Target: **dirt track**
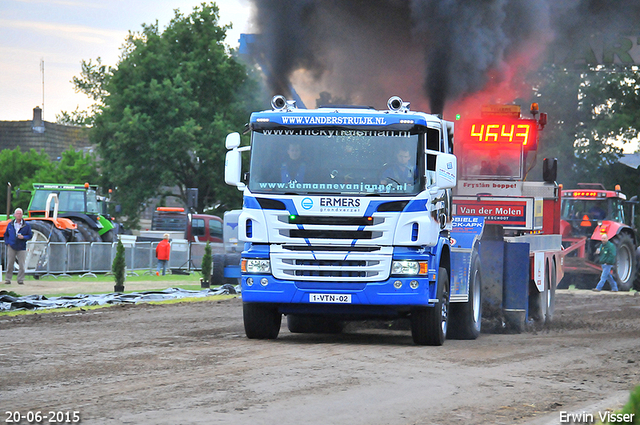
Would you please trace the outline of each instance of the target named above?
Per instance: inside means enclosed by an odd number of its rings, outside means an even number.
[[[525,423],[544,416],[560,418],[560,411],[569,411],[630,389],[640,382],[640,296],[586,291],[558,291],[555,323],[548,328],[517,335],[483,333],[477,341],[446,341],[443,347],[414,347],[408,330],[384,330],[361,326],[348,328],[344,334],[329,336],[290,334],[284,321],[280,336],[276,341],[246,340],[243,332],[240,300],[166,305],[121,306],[82,312],[0,317],[0,413],[6,422],[6,411],[43,411],[78,411],[84,424],[493,424]]]

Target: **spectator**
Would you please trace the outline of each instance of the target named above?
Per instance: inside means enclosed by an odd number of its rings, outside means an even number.
[[[162,267],[162,275],[165,276],[166,272],[167,265],[170,258],[171,247],[169,240],[169,234],[165,233],[163,236],[163,240],[160,242],[156,248],[157,266],[157,270],[156,275],[159,276],[160,274],[160,270]]]
[[[25,270],[26,248],[27,241],[32,238],[32,231],[30,226],[23,218],[23,209],[17,208],[14,213],[14,219],[8,223],[5,233],[5,243],[7,247],[7,268],[5,278],[5,284],[11,284],[11,281],[14,269],[14,264],[17,259],[18,267],[18,272],[17,281],[19,285],[24,284]]]
[[[599,282],[594,290],[598,292],[602,290],[603,286],[608,281],[610,285],[611,291],[615,292],[619,290],[612,271],[616,261],[616,248],[614,244],[608,240],[608,237],[606,233],[602,233],[601,237],[602,243],[601,247],[599,249],[599,261],[602,266],[602,270],[601,277]]]

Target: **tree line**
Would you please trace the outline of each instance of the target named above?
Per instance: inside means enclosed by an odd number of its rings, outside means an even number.
[[[12,150],[7,149],[0,151],[0,181],[11,183],[12,188],[11,213],[17,206],[26,209],[32,196],[28,191],[31,191],[33,183],[83,183],[87,182],[94,183],[96,178],[97,161],[92,154],[74,150],[70,148],[62,153],[60,160],[52,162],[48,155],[44,151],[38,152],[34,149],[24,152],[18,147]],[[0,214],[4,214],[7,210],[7,196],[0,196]]]
[[[198,211],[223,211],[241,206],[241,193],[224,183],[224,139],[227,134],[243,127],[252,111],[268,108],[269,96],[257,77],[258,70],[246,66],[239,60],[236,52],[224,43],[228,26],[219,26],[219,11],[215,3],[204,3],[187,16],[178,10],[166,28],[161,31],[157,23],[143,25],[141,32],[130,32],[121,50],[121,56],[115,67],[105,66],[100,59],[83,61],[80,76],[73,79],[76,90],[89,96],[95,102],[90,111],[63,112],[58,118],[58,123],[91,126],[90,139],[97,147],[98,160],[92,157],[77,159],[87,167],[100,167],[100,186],[114,188],[113,201],[121,206],[130,226],[135,226],[149,198],[170,195],[162,188],[179,187],[181,199],[186,202],[186,188],[199,188]],[[640,125],[640,72],[637,67],[614,71],[599,68],[571,69],[548,65],[529,76],[534,95],[533,99],[549,117],[549,123],[541,136],[538,165],[544,157],[558,157],[558,182],[571,189],[579,182],[600,182],[611,188],[618,183],[629,196],[636,194],[640,179],[639,172],[618,163],[622,145],[636,139]],[[24,153],[36,162],[43,160],[35,152]],[[530,175],[541,178],[540,165]],[[73,176],[77,183],[84,179]],[[331,96],[322,92],[321,97]]]

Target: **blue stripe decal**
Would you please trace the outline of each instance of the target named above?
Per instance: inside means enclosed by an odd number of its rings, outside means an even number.
[[[429,199],[413,199],[415,200],[411,200],[404,210],[406,212],[421,212],[428,211],[427,204],[429,201]]]
[[[294,203],[292,199],[283,199],[273,198],[284,203],[285,207],[291,215],[298,215],[298,213]]]
[[[253,209],[261,209],[261,207],[256,198],[254,197],[249,196],[245,196],[244,199],[243,206],[244,208]]]
[[[364,216],[372,216],[374,212],[376,212],[379,206],[384,203],[388,202],[390,201],[371,201],[368,206],[364,214]]]

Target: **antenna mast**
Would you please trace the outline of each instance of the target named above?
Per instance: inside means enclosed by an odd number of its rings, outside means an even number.
[[[42,119],[44,122],[44,102],[45,90],[44,71],[44,60],[45,59],[41,58],[40,68],[42,77]]]

